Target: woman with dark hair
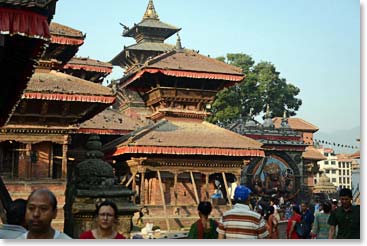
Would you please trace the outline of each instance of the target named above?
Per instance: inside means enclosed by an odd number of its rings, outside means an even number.
[[[269,234],[268,238],[271,239],[279,239],[278,222],[279,224],[279,222],[275,214],[275,210],[273,206],[270,206],[267,211],[265,218],[267,224],[266,225]]]
[[[116,205],[113,201],[106,200],[96,206],[95,215],[96,223],[97,227],[95,229],[84,232],[80,235],[80,239],[125,239],[125,237],[114,229],[114,227],[117,223],[117,214],[118,210]]]
[[[327,223],[330,215],[331,209],[331,204],[327,201],[322,204],[323,212],[321,213],[317,213],[315,214],[315,218],[311,232],[311,236],[314,238],[321,239],[328,239],[328,237],[330,225]]]
[[[287,238],[290,239],[300,239],[300,238],[296,232],[295,227],[295,226],[297,222],[301,222],[301,215],[299,206],[296,206],[296,205],[292,207],[292,214],[291,218],[288,221],[286,232],[287,234]]]
[[[198,206],[198,212],[200,219],[198,220],[193,224],[192,224],[188,235],[188,239],[216,239],[218,238],[218,234],[216,230],[218,225],[218,224],[215,220],[211,219],[208,218],[212,210],[212,206],[210,202],[206,201],[204,202],[200,202]]]

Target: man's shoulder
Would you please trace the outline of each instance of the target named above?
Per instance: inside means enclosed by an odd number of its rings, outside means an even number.
[[[62,232],[59,232],[55,238],[56,239],[73,239],[71,237],[66,234]]]
[[[14,239],[18,238],[18,237],[26,232],[26,229],[20,226],[4,224],[1,224],[0,227],[0,238],[3,239]]]

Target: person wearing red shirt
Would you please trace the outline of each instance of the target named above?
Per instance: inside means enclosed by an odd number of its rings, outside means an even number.
[[[114,228],[117,222],[117,212],[118,210],[116,205],[113,201],[106,200],[97,206],[95,213],[95,217],[97,226],[95,229],[83,232],[80,236],[80,239],[127,239],[123,235],[117,232]]]
[[[286,232],[287,234],[287,239],[300,239],[300,238],[296,232],[295,227],[296,223],[301,221],[301,217],[300,210],[298,206],[293,206],[292,208],[292,212],[293,212],[291,217],[288,221]]]

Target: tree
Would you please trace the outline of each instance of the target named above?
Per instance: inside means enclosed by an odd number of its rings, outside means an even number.
[[[212,115],[207,118],[208,121],[219,125],[226,126],[240,119],[246,119],[250,112],[255,116],[266,112],[266,106],[269,105],[272,112],[272,117],[282,117],[285,110],[288,116],[294,116],[301,105],[302,101],[296,97],[300,92],[299,88],[287,82],[285,78],[280,78],[280,74],[272,63],[268,62],[261,62],[255,65],[253,58],[246,54],[239,53],[235,54],[229,54],[225,57],[218,57],[217,59],[232,65],[240,67],[246,76],[244,81],[231,87],[224,89],[218,93],[215,100],[212,105],[211,110]]]

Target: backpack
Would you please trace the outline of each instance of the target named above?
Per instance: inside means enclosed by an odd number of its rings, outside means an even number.
[[[301,238],[306,238],[308,234],[308,232],[309,232],[307,223],[303,220],[299,222],[296,222],[295,227],[296,234]]]

